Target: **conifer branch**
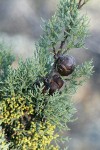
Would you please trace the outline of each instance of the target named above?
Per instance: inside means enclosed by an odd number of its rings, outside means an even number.
[[[80,9],[90,0],[84,0],[83,4],[82,1],[83,0],[79,0],[78,7],[78,9]]]
[[[70,30],[68,29],[69,30],[65,29],[64,34],[64,40],[62,40],[59,48],[60,49],[59,52],[63,49],[63,45],[64,46],[66,41],[68,37],[68,34],[65,33],[68,32],[69,34]],[[78,4],[76,5],[78,5],[77,9],[81,9],[89,0],[84,0],[83,4],[82,1],[83,0],[79,0]],[[71,15],[71,11],[72,11],[70,8],[70,13]],[[71,23],[70,25],[72,26]],[[71,9],[71,6],[70,7]]]
[[[53,47],[54,59],[56,58],[56,50],[54,46]]]
[[[65,36],[63,42],[62,40],[59,48],[62,49],[68,36],[69,35],[66,35],[65,31],[64,34],[65,35],[67,36]]]
[[[71,100],[72,96],[76,92],[77,88],[83,84],[83,82],[87,80],[93,72],[93,68],[92,61],[85,62],[82,65],[76,66],[76,62],[73,56],[66,55],[66,50],[74,48],[80,48],[84,45],[84,41],[88,34],[87,29],[88,24],[87,20],[86,15],[80,16],[78,11],[86,3],[79,0],[78,5],[75,0],[60,0],[58,10],[48,23],[44,22],[43,30],[44,32],[39,41],[36,45],[35,54],[32,58],[26,59],[26,61],[20,60],[19,64],[17,69],[12,69],[11,64],[13,61],[13,57],[7,53],[2,54],[4,47],[1,46],[0,51],[0,68],[0,73],[4,72],[4,78],[2,78],[2,74],[0,74],[0,112],[1,116],[0,121],[0,125],[5,132],[0,132],[0,139],[4,134],[4,140],[3,145],[0,145],[4,147],[11,143],[11,145],[8,145],[8,149],[34,149],[34,150],[41,149],[46,149],[51,150],[52,148],[56,148],[54,144],[51,148],[49,144],[44,145],[44,138],[50,143],[57,140],[58,145],[60,141],[64,142],[65,140],[55,139],[55,131],[56,127],[60,131],[64,131],[64,127],[67,131],[67,123],[73,121],[73,116],[76,111]],[[61,50],[55,50],[59,42],[61,42],[59,46]],[[63,48],[67,40],[67,48],[64,50]],[[50,55],[50,51],[51,49],[54,55]],[[7,65],[7,72],[5,75],[5,68]],[[57,150],[61,150],[60,146]],[[7,139],[9,141],[6,143]],[[34,148],[34,144],[36,147]]]

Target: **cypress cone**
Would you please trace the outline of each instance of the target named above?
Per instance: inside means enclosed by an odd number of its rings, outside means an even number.
[[[73,56],[65,55],[60,55],[55,62],[55,67],[57,72],[62,76],[68,76],[69,75],[74,71],[76,63],[75,62],[75,58]]]
[[[61,78],[61,77],[55,74],[56,75],[53,75],[50,79],[45,82],[44,81],[44,86],[43,93],[45,93],[48,89],[49,91],[49,95],[53,95],[53,93],[57,90],[58,90],[63,86],[64,82]]]

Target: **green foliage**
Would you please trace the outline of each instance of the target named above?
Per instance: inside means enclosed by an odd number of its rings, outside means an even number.
[[[24,60],[26,61],[20,60],[17,69],[12,69],[11,65],[14,59],[11,53],[4,49],[3,45],[1,45],[2,49],[0,52],[0,63],[1,61],[0,70],[1,83],[0,90],[0,99],[1,115],[0,119],[3,130],[2,135],[6,135],[4,137],[6,142],[11,143],[8,149],[30,150],[34,147],[34,150],[45,150],[48,148],[51,150],[61,149],[61,148],[50,145],[52,140],[55,144],[59,143],[56,141],[62,141],[63,138],[53,138],[53,134],[56,128],[58,132],[64,130],[68,130],[67,123],[71,122],[75,119],[73,116],[76,111],[73,104],[72,99],[73,94],[75,94],[76,90],[92,75],[93,71],[93,66],[91,60],[86,62],[81,65],[76,66],[75,70],[71,75],[66,77],[61,77],[65,84],[60,91],[56,90],[56,92],[52,95],[49,94],[49,89],[43,94],[44,85],[43,78],[46,78],[53,70],[53,65],[55,62],[54,56],[58,53],[62,54],[66,53],[67,55],[69,49],[84,47],[84,41],[88,34],[88,21],[86,15],[80,16],[79,10],[78,3],[74,0],[60,0],[58,8],[54,16],[47,23],[44,21],[43,31],[44,31],[38,43],[36,43],[36,49],[34,52],[34,57]],[[40,132],[43,136],[39,139]],[[39,85],[35,83],[39,80]],[[45,138],[47,142],[47,146],[44,140]],[[50,126],[51,130],[48,129]],[[9,127],[9,130],[6,129]]]
[[[84,47],[84,42],[86,38],[88,35],[88,19],[86,15],[80,15],[80,13],[77,7],[78,5],[78,3],[74,0],[61,0],[58,6],[58,8],[54,16],[47,22],[46,23],[43,19],[44,25],[42,28],[44,32],[39,41],[38,46],[38,52],[40,63],[40,65],[44,64],[45,66],[49,64],[50,65],[51,65],[50,60],[52,60],[52,56],[50,56],[50,53],[61,51],[61,53],[68,51],[70,49],[75,48],[79,48]],[[64,49],[62,49],[65,42],[66,44],[66,45]],[[61,43],[60,47],[59,45],[58,47],[60,41]],[[64,31],[64,35],[63,33]]]
[[[8,71],[8,66],[11,65],[14,60],[14,55],[12,55],[11,50],[12,49],[4,44],[6,43],[1,42],[0,45],[0,81],[2,78],[2,80],[6,78]]]
[[[77,2],[74,1],[76,0],[69,1],[71,0],[63,0],[62,2],[61,0],[58,10],[58,16],[61,21],[62,19],[64,30],[64,35],[63,39],[66,39],[66,45],[67,43],[65,51],[70,49],[73,48],[79,48],[84,46],[84,41],[85,39],[88,35],[88,19],[86,15],[84,15],[82,16],[77,8]]]
[[[64,80],[68,80],[67,81],[63,90],[62,91],[62,92],[59,96],[59,92],[57,92],[52,96],[50,96],[48,100],[47,107],[45,110],[45,115],[50,120],[54,122],[54,124],[58,124],[56,125],[62,128],[60,129],[66,128],[66,123],[71,121],[73,116],[73,115],[76,111],[73,107],[73,102],[71,101],[73,94],[75,94],[78,87],[79,89],[79,86],[83,85],[83,83],[87,81],[87,80],[90,76],[91,74],[92,76],[93,70],[92,61],[88,61],[90,62],[86,62],[81,65],[77,66],[74,72],[70,77],[71,78],[64,78]]]

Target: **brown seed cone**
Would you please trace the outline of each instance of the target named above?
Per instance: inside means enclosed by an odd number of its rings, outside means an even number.
[[[43,93],[46,93],[47,90],[49,90],[49,95],[53,95],[53,93],[57,90],[58,90],[63,86],[64,82],[61,78],[61,77],[57,75],[53,75],[48,81],[48,83],[44,83],[45,87],[44,85]]]
[[[63,86],[64,82],[60,76],[55,74],[54,76],[53,74],[52,80],[58,85],[59,89]]]
[[[64,55],[60,55],[56,61],[55,63],[56,69],[57,72],[62,76],[67,76],[73,72],[75,68],[76,63],[75,62],[75,58],[72,56]]]

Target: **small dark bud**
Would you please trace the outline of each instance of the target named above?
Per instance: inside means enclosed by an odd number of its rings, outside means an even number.
[[[57,72],[62,76],[67,76],[73,72],[75,68],[76,63],[75,62],[75,58],[72,56],[64,55],[60,55],[56,61],[55,63],[56,69]]]

